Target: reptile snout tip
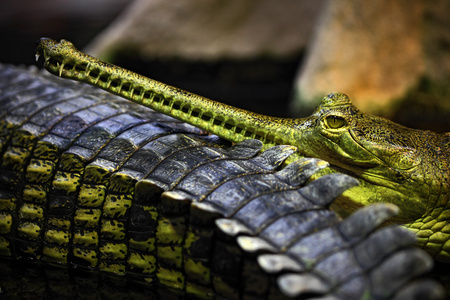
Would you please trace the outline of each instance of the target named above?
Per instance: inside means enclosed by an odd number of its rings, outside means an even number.
[[[41,37],[43,38],[38,39],[36,43],[36,52],[40,51],[41,53],[44,48],[49,48],[58,44],[58,42],[50,38],[45,37]]]
[[[49,51],[55,51],[55,46],[59,45],[57,41],[50,38],[44,37],[42,37],[36,41],[35,52],[35,57],[37,62],[39,58],[42,55],[44,55],[44,59],[47,60],[47,56],[49,53]]]
[[[44,54],[44,44],[48,44],[51,40],[50,38],[42,37],[36,41],[35,48],[35,57],[36,61],[38,61],[40,57],[40,56]]]

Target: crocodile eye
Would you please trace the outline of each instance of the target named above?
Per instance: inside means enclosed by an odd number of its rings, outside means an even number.
[[[331,115],[332,116],[327,116],[324,120],[325,123],[328,128],[333,129],[338,129],[343,127],[347,125],[347,121],[343,118],[339,116]]]

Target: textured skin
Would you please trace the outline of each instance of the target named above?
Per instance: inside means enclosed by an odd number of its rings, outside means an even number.
[[[331,162],[331,167],[320,172],[316,177],[335,172],[344,172],[359,179],[360,185],[345,192],[334,204],[334,209],[342,215],[346,215],[365,205],[388,202],[396,205],[401,209],[394,221],[404,224],[415,232],[421,246],[439,260],[450,262],[450,211],[449,207],[450,187],[450,133],[441,134],[407,128],[385,119],[363,113],[353,106],[347,96],[342,94],[331,94],[324,98],[321,104],[310,117],[301,119],[284,119],[265,116],[226,105],[161,83],[89,56],[77,50],[70,42],[63,40],[59,43],[50,39],[43,38],[37,45],[37,53],[44,56],[46,69],[55,75],[84,81],[184,121],[233,142],[239,142],[248,138],[255,138],[262,141],[265,149],[274,145],[286,144],[296,146],[299,151],[288,160],[293,161],[300,155],[319,158]]]
[[[263,144],[255,140],[247,140],[233,146],[214,136],[205,136],[197,129],[86,85],[46,77],[38,72],[3,66],[0,70],[0,103],[3,109],[0,121],[1,160],[0,183],[0,253],[3,257],[101,271],[123,276],[131,281],[152,283],[179,291],[190,297],[207,298],[218,296],[230,299],[245,298],[251,299],[296,297],[318,299],[442,299],[442,288],[433,281],[421,277],[433,267],[430,257],[414,246],[415,240],[410,232],[396,226],[377,227],[398,212],[395,206],[383,204],[365,207],[344,220],[326,207],[341,193],[357,183],[352,177],[332,173],[307,184],[309,177],[328,165],[319,159],[301,159],[280,169],[284,160],[296,150],[291,146],[275,146],[257,155]],[[75,276],[77,284],[69,283],[74,294],[95,296],[100,285],[102,297],[118,297],[109,293],[107,283],[95,286],[95,280],[89,284]],[[67,296],[67,288],[58,289],[57,269],[44,275],[52,281],[44,287],[49,289],[47,295]],[[27,296],[27,292],[17,291],[18,280],[1,279],[0,286],[5,295]],[[154,297],[167,295],[160,291],[134,285],[127,297],[141,290]]]

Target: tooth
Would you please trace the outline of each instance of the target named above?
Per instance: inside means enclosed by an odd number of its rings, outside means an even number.
[[[64,66],[64,62],[63,64],[62,62],[60,66],[58,62],[59,70],[59,75],[61,78],[63,69]]]
[[[36,53],[35,55],[36,63],[39,59],[40,55]]]
[[[85,78],[89,77],[90,71],[90,62],[88,62],[86,66],[84,74],[82,74]]]

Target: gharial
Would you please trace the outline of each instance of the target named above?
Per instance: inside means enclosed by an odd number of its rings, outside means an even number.
[[[43,55],[45,60],[44,66],[50,72],[56,75],[89,83],[148,107],[181,120],[236,143],[249,138],[261,139],[265,148],[275,145],[295,145],[298,149],[297,156],[315,157],[331,162],[331,167],[325,169],[317,176],[338,171],[358,178],[360,185],[347,190],[332,206],[342,214],[348,214],[361,206],[381,202],[393,203],[401,209],[394,220],[413,230],[418,238],[418,244],[438,260],[450,262],[450,165],[450,133],[437,133],[408,128],[383,118],[363,113],[354,106],[345,94],[337,93],[326,96],[311,116],[305,118],[291,119],[269,117],[230,106],[175,88],[97,59],[79,51],[69,41],[63,40],[59,42],[44,37],[37,43],[36,56]]]
[[[0,64],[0,235],[0,273],[0,294],[5,297],[64,298],[80,295],[98,298],[123,296],[162,297],[169,296],[209,299],[283,299],[290,297],[305,299],[410,299],[414,298],[443,299],[443,289],[436,281],[423,277],[433,266],[433,258],[414,246],[416,239],[412,232],[397,225],[379,226],[400,211],[394,204],[384,203],[365,206],[343,219],[328,208],[338,196],[359,182],[354,177],[338,172],[308,179],[331,164],[316,158],[301,158],[282,167],[283,162],[295,152],[297,147],[290,145],[263,146],[262,141],[250,138],[234,144],[198,128],[87,84],[62,79],[35,68]],[[27,275],[35,275],[39,289],[31,282],[22,280],[25,273],[16,267],[31,261],[32,271],[25,271]],[[199,116],[200,110],[190,113]]]

